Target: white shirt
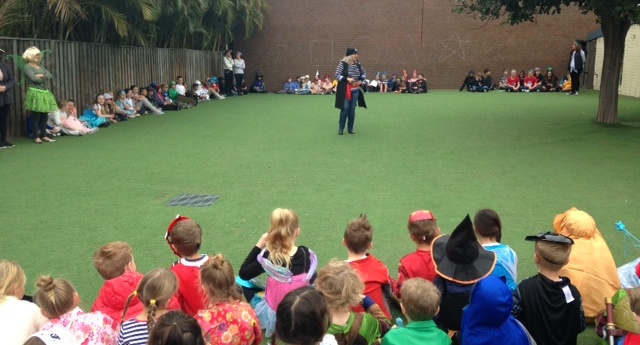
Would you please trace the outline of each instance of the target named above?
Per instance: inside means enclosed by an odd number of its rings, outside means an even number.
[[[13,296],[6,296],[0,304],[0,333],[3,345],[22,345],[33,333],[37,332],[40,328],[47,320],[40,312],[40,308],[33,303],[20,300]]]
[[[49,113],[47,125],[51,127],[61,127],[65,119],[67,118],[67,114],[59,109],[55,111],[50,113]]]
[[[235,59],[234,62],[234,73],[237,74],[244,74],[245,64],[244,60]]]
[[[223,59],[224,67],[225,70],[231,70],[232,72],[234,65],[234,60],[225,56]]]
[[[186,90],[185,86],[180,84],[176,84],[176,90],[180,95],[185,96],[186,92]]]

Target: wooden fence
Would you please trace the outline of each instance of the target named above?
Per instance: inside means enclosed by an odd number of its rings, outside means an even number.
[[[35,46],[42,50],[52,50],[43,60],[43,65],[53,74],[52,93],[59,99],[75,99],[80,112],[91,105],[96,94],[126,88],[132,85],[147,86],[154,82],[158,84],[167,83],[180,74],[188,85],[197,79],[203,81],[214,75],[222,75],[222,56],[220,52],[179,49],[147,48],[49,40],[42,40],[0,37],[0,47],[4,47],[7,55],[21,55],[27,47]],[[24,109],[23,104],[26,90],[25,83],[15,87],[14,100],[10,114],[9,137],[17,137],[26,135],[26,119],[28,115]],[[20,81],[21,73],[11,59],[8,64],[13,67],[16,81]]]

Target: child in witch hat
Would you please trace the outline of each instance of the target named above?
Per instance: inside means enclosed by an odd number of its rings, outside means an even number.
[[[568,263],[574,241],[570,238],[563,235],[548,232],[532,236],[526,236],[525,241],[536,241],[534,255],[535,263],[539,270],[539,274],[521,281],[514,295],[514,303],[513,314],[527,329],[538,345],[577,345],[577,335],[586,329],[585,317],[580,293],[567,277],[559,276],[561,269]]]
[[[434,282],[441,293],[441,303],[437,321],[439,327],[450,333],[453,344],[459,344],[457,334],[461,326],[463,308],[469,303],[469,299],[474,283],[490,275],[496,265],[496,255],[482,247],[476,237],[471,219],[468,214],[450,235],[441,235],[433,241],[431,251],[438,276]]]

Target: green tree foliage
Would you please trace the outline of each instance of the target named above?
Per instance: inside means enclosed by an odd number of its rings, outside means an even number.
[[[640,1],[636,0],[482,0],[450,0],[456,5],[454,12],[471,14],[483,20],[495,20],[503,17],[507,23],[513,25],[533,21],[537,15],[549,15],[560,13],[562,9],[571,6],[577,7],[584,13],[592,13],[596,15],[603,31],[604,49],[603,71],[601,77],[599,109],[595,121],[602,123],[618,123],[618,93],[622,68],[625,45],[625,38],[632,23],[640,20]]]
[[[256,29],[261,29],[268,8],[266,0],[5,0],[0,2],[0,36],[54,39],[151,47],[203,49],[220,49],[225,44],[234,40],[234,33],[240,26],[249,37]]]

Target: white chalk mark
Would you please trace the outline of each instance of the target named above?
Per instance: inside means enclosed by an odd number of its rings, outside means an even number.
[[[269,50],[267,54],[269,56],[274,56],[275,62],[275,66],[277,67],[282,59],[287,49],[287,45],[281,43],[282,35],[283,31],[280,31],[274,43]]]
[[[439,57],[438,62],[441,62],[453,56],[456,56],[465,61],[464,45],[469,43],[469,41],[462,41],[456,31],[446,40],[440,40],[440,44],[443,46],[443,50]]]

